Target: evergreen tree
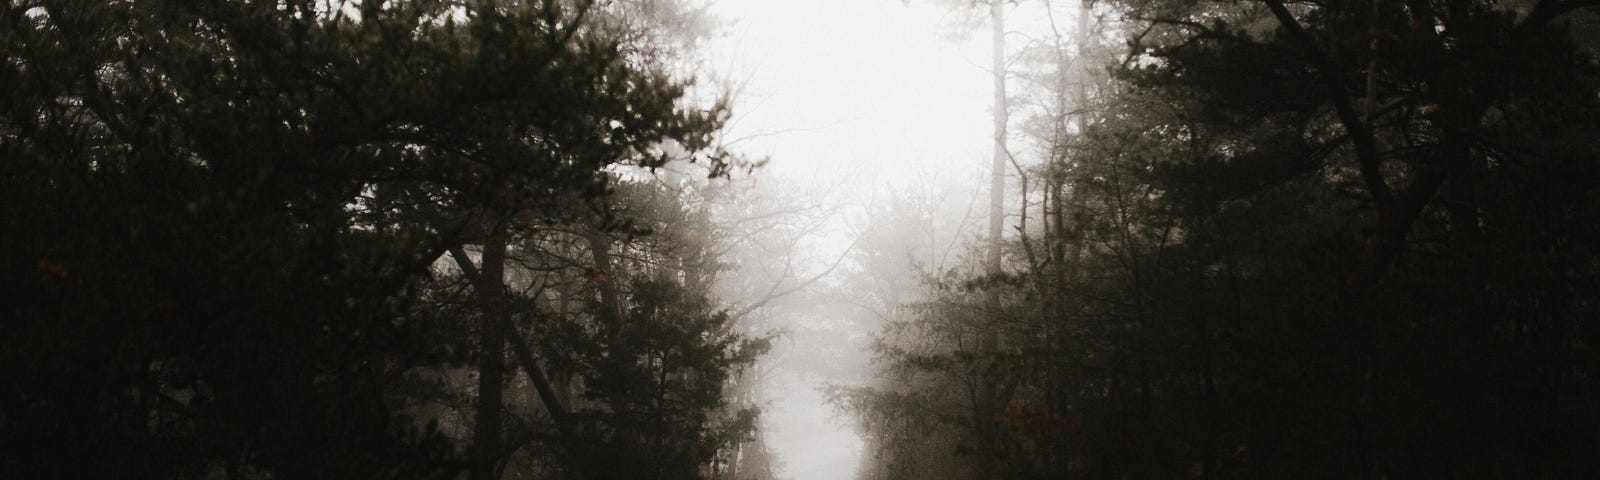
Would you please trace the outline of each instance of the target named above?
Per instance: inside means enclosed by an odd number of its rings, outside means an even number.
[[[608,195],[616,166],[660,166],[670,144],[723,172],[722,156],[703,154],[726,111],[691,108],[682,101],[687,85],[629,55],[609,30],[586,22],[599,16],[591,2],[130,2],[0,2],[0,153],[0,288],[7,296],[0,326],[0,374],[8,379],[0,403],[0,476],[31,478],[124,477],[335,478],[498,477],[523,438],[546,427],[510,428],[503,399],[507,345],[548,400],[556,394],[516,330],[545,315],[514,287],[527,287],[525,272],[506,263],[540,226],[588,223],[596,210],[585,206]],[[655,348],[696,352],[694,395],[678,407],[703,417],[721,406],[703,393],[738,362],[712,354],[740,342],[735,336],[704,345],[687,333]],[[709,328],[715,316],[703,305],[660,328]],[[476,405],[472,422],[439,413],[435,401]],[[657,303],[700,305],[692,296],[669,296]],[[700,449],[673,467],[706,461]],[[455,273],[439,263],[448,257],[461,262]],[[480,380],[474,389],[463,384],[464,373]]]

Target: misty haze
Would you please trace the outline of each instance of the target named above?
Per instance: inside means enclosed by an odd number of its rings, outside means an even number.
[[[802,480],[1600,478],[1600,0],[808,0],[0,0],[0,479]]]

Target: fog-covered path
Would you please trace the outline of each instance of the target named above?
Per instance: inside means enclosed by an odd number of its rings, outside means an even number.
[[[940,6],[892,1],[830,0],[807,2],[774,2],[763,0],[726,0],[715,3],[711,13],[732,22],[711,48],[711,64],[735,84],[735,115],[728,137],[737,151],[772,160],[753,181],[799,195],[829,196],[805,202],[846,206],[823,237],[807,244],[802,256],[824,263],[843,253],[860,225],[851,219],[883,196],[919,181],[981,182],[989,138],[989,75],[980,65],[988,64],[986,41],[951,41],[960,28],[952,13]],[[828,316],[849,308],[823,298],[808,311],[790,312],[780,326],[791,332],[767,360],[771,372],[762,392],[769,402],[763,414],[767,442],[779,459],[780,477],[795,480],[850,479],[859,461],[861,442],[849,421],[826,402],[823,385],[858,382],[864,373],[818,370],[816,364],[844,362],[851,369],[866,369],[864,350],[869,332],[855,332],[846,352],[820,342],[838,342],[843,336],[817,332],[830,329]],[[843,354],[850,359],[816,357]]]

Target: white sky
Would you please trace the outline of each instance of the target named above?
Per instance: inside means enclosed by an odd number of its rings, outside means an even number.
[[[733,22],[710,47],[710,62],[729,80],[742,86],[734,98],[734,118],[727,139],[741,139],[731,147],[754,157],[770,157],[771,162],[756,175],[758,184],[783,186],[784,191],[846,190],[844,201],[863,205],[886,190],[907,188],[920,178],[936,177],[982,185],[989,154],[991,80],[985,66],[989,64],[987,30],[977,29],[964,41],[950,37],[962,14],[919,0],[907,5],[898,0],[717,0],[711,13]],[[862,444],[849,422],[838,415],[815,389],[830,380],[795,372],[777,372],[765,387],[765,396],[772,400],[764,413],[768,443],[782,463],[781,477],[793,480],[845,480],[853,477]],[[840,228],[840,238],[822,244],[847,245],[847,232]],[[807,349],[780,341],[779,348]]]
[[[736,97],[734,124],[729,138],[763,135],[737,144],[738,149],[755,155],[770,154],[774,160],[762,177],[835,180],[850,176],[888,177],[901,175],[905,170],[936,171],[957,168],[980,174],[988,151],[990,79],[986,71],[988,43],[981,36],[970,49],[943,39],[945,17],[959,15],[918,1],[907,7],[897,0],[719,0],[712,12],[734,22],[712,50],[713,61],[744,87]]]

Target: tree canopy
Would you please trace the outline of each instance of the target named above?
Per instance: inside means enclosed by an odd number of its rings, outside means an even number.
[[[1591,2],[1184,2],[1086,2],[1078,45],[1059,41],[1019,66],[1034,81],[1035,112],[1025,122],[1034,162],[1018,164],[1021,203],[1002,274],[981,274],[975,263],[932,273],[921,302],[896,317],[879,341],[880,381],[841,392],[840,401],[859,414],[874,451],[860,478],[1185,478],[1584,477],[1596,474],[1595,306],[1600,182],[1600,75]],[[970,391],[997,382],[1001,404],[988,415]],[[985,334],[999,334],[1000,347],[989,352],[976,346]],[[999,441],[984,438],[987,423],[1000,424]]]
[[[0,476],[27,478],[451,478],[462,472],[497,479],[515,461],[520,475],[562,471],[591,478],[637,478],[605,460],[648,440],[634,469],[692,475],[752,429],[751,415],[720,400],[730,374],[751,362],[763,344],[726,327],[726,315],[701,291],[685,290],[678,274],[624,258],[598,264],[604,255],[643,251],[638,203],[616,192],[629,184],[617,172],[690,159],[723,176],[731,163],[711,142],[728,112],[723,104],[693,105],[684,98],[688,84],[624,34],[644,35],[651,20],[610,2],[418,2],[128,2],[52,1],[0,3],[0,193],[0,288],[7,296],[0,326],[0,450]],[[628,334],[584,348],[582,339],[609,318],[607,308],[627,315]],[[652,250],[667,258],[697,246],[678,239],[678,246]],[[633,375],[652,379],[614,392],[609,386]]]

